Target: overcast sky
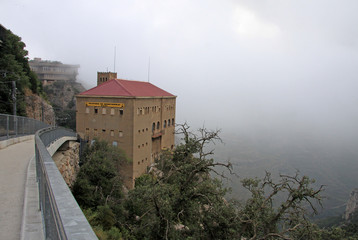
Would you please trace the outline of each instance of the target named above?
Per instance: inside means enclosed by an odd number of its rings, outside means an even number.
[[[231,126],[265,125],[269,126],[287,124],[291,126],[305,125],[313,127],[324,125],[331,129],[343,127],[350,130],[357,129],[358,115],[358,13],[358,1],[354,0],[246,0],[103,0],[63,0],[59,1],[39,0],[0,0],[0,24],[22,37],[31,58],[35,57],[81,65],[79,78],[88,88],[96,85],[96,71],[114,71],[114,48],[116,47],[116,69],[119,78],[148,81],[148,63],[150,57],[150,82],[178,96],[177,101],[177,121],[197,126],[204,123],[210,128],[227,128]]]

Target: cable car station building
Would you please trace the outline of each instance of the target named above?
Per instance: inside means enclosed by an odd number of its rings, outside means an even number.
[[[124,178],[124,185],[129,189],[133,188],[135,179],[147,171],[148,166],[152,164],[162,149],[173,149],[174,143],[176,96],[165,91],[148,82],[136,81],[117,79],[117,73],[105,72],[98,72],[97,86],[82,93],[76,96],[76,129],[80,137],[91,142],[96,138],[104,140],[124,150],[127,156],[132,161],[121,171]]]

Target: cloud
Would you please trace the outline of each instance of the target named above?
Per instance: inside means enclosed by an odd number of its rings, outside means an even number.
[[[235,31],[240,35],[247,37],[253,37],[274,38],[280,34],[280,29],[277,25],[264,21],[257,16],[254,12],[248,9],[238,5],[235,9],[233,18]]]

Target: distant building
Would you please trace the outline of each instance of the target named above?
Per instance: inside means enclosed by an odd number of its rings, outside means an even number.
[[[36,73],[40,81],[45,85],[51,84],[56,81],[75,81],[78,74],[78,69],[81,65],[76,65],[64,64],[62,63],[57,61],[53,61],[43,60],[40,58],[34,58],[34,60],[29,60],[30,69]]]
[[[133,188],[135,179],[143,174],[159,155],[161,149],[173,149],[174,143],[176,97],[148,82],[133,81],[111,78],[116,77],[116,73],[109,73],[98,73],[98,86],[77,95],[76,100],[77,104],[76,109],[76,129],[81,138],[91,141],[97,138],[105,140],[109,142],[114,146],[118,146],[125,151],[127,156],[132,162],[125,167],[122,171],[122,175],[125,177],[124,182],[128,188]]]

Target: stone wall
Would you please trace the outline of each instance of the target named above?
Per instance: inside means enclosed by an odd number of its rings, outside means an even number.
[[[77,142],[72,141],[68,141],[62,146],[58,150],[52,157],[58,168],[65,181],[71,189],[76,179],[77,174],[80,168],[79,165],[79,154],[80,144]]]

